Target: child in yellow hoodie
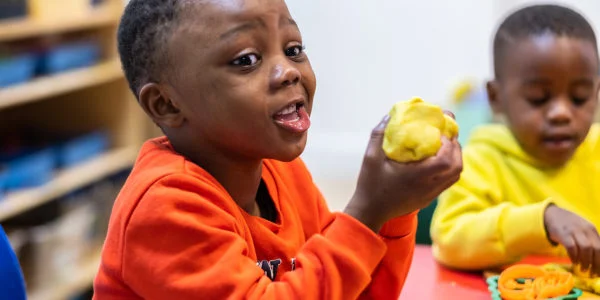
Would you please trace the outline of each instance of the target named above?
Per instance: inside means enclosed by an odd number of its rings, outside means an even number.
[[[491,268],[515,262],[530,254],[568,255],[576,265],[600,275],[600,238],[596,229],[600,226],[600,127],[592,124],[598,100],[599,82],[599,64],[596,37],[590,24],[579,14],[571,9],[554,5],[535,5],[518,10],[504,20],[495,35],[493,52],[495,77],[487,86],[490,104],[495,113],[503,117],[503,125],[485,125],[474,131],[463,152],[464,170],[459,181],[440,196],[438,206],[433,217],[431,230],[434,257],[442,264],[454,268],[472,270]]]

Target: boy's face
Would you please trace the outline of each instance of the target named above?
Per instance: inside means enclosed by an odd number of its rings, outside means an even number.
[[[511,131],[527,153],[551,166],[560,166],[569,160],[586,136],[592,123],[597,102],[599,84],[598,73],[599,68],[597,54],[593,44],[585,40],[548,34],[517,40],[506,49],[502,66],[497,66],[501,77],[488,84],[490,102],[494,111],[504,116]]]
[[[310,121],[309,117],[316,86],[316,79],[308,59],[303,50],[302,38],[299,29],[290,15],[286,5],[282,0],[204,0],[184,4],[184,13],[178,26],[171,38],[168,50],[169,72],[167,77],[171,96],[185,118],[183,129],[189,138],[187,143],[197,147],[213,147],[215,151],[239,158],[250,159],[272,158],[286,161],[294,159],[301,154],[305,146]]]

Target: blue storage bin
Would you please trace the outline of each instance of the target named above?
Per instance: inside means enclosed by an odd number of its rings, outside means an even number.
[[[26,0],[0,0],[0,20],[4,19],[17,18],[25,18],[27,11],[27,5]]]
[[[492,113],[490,109],[486,106],[478,105],[473,105],[469,106],[462,106],[453,110],[456,120],[459,126],[460,134],[458,138],[460,145],[466,145],[470,138],[472,131],[481,125],[490,123],[492,120]]]
[[[0,87],[4,87],[29,81],[34,75],[36,64],[36,56],[32,54],[23,54],[17,56],[0,58]]]
[[[19,261],[17,256],[3,227],[0,224],[0,285],[2,288],[2,299],[21,300],[25,300],[27,299],[25,282]]]
[[[101,154],[107,150],[109,146],[109,138],[106,132],[97,131],[68,141],[59,146],[57,150],[57,160],[59,167],[64,168],[70,167],[97,156]]]
[[[5,162],[7,168],[4,180],[5,189],[9,191],[14,190],[39,186],[49,182],[52,178],[56,163],[55,154],[53,148],[45,148],[40,150],[23,153],[12,158]]]
[[[0,166],[0,202],[2,199],[4,194],[5,188],[5,186],[6,170],[4,167]]]
[[[454,114],[459,127],[459,131],[460,133],[458,138],[460,145],[466,145],[473,130],[482,125],[492,122],[493,115],[488,103],[487,96],[487,91],[482,86],[472,93],[466,100],[455,106],[451,109]]]
[[[81,68],[91,66],[97,63],[100,57],[100,48],[97,43],[89,42],[82,42],[78,43],[68,44],[58,46],[46,52],[40,60],[39,69],[39,74],[54,74],[78,68]]]

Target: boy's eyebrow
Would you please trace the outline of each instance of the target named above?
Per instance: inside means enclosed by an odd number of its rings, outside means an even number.
[[[592,86],[594,85],[594,81],[592,79],[586,78],[579,78],[581,79],[577,79],[572,82],[571,85],[579,85]]]
[[[298,26],[296,22],[292,18],[288,17],[283,17],[280,22],[280,26],[289,25],[291,25],[297,28],[298,28]]]
[[[240,32],[251,30],[256,28],[260,26],[264,26],[265,25],[261,22],[257,21],[252,21],[254,22],[249,22],[238,25],[231,29],[220,35],[220,39],[223,40],[228,38],[231,36]]]
[[[241,24],[231,29],[220,35],[220,39],[222,40],[226,39],[235,34],[244,31],[246,31],[254,29],[258,27],[264,27],[265,25],[263,22],[259,21],[252,21],[254,22],[249,22]],[[291,25],[297,28],[298,28],[297,23],[292,19],[288,17],[289,18],[282,18],[280,24],[280,26],[287,25]]]
[[[551,80],[543,78],[533,78],[529,79],[526,79],[524,83],[526,85],[547,85],[551,83]]]

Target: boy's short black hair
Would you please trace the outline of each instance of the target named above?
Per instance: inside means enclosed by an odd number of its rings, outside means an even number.
[[[597,43],[595,34],[593,29],[589,22],[579,13],[569,8],[557,5],[533,5],[518,10],[509,15],[501,24],[498,29],[494,38],[493,45],[494,68],[496,77],[499,78],[499,70],[504,58],[505,53],[511,42],[518,39],[549,33],[558,36],[564,36],[582,39],[592,42],[597,51]]]
[[[123,70],[133,93],[138,97],[139,91],[144,84],[150,81],[157,81],[160,74],[168,64],[166,44],[169,36],[177,25],[182,0],[130,0],[124,11],[118,30],[117,38],[118,42],[118,50],[122,64]]]

